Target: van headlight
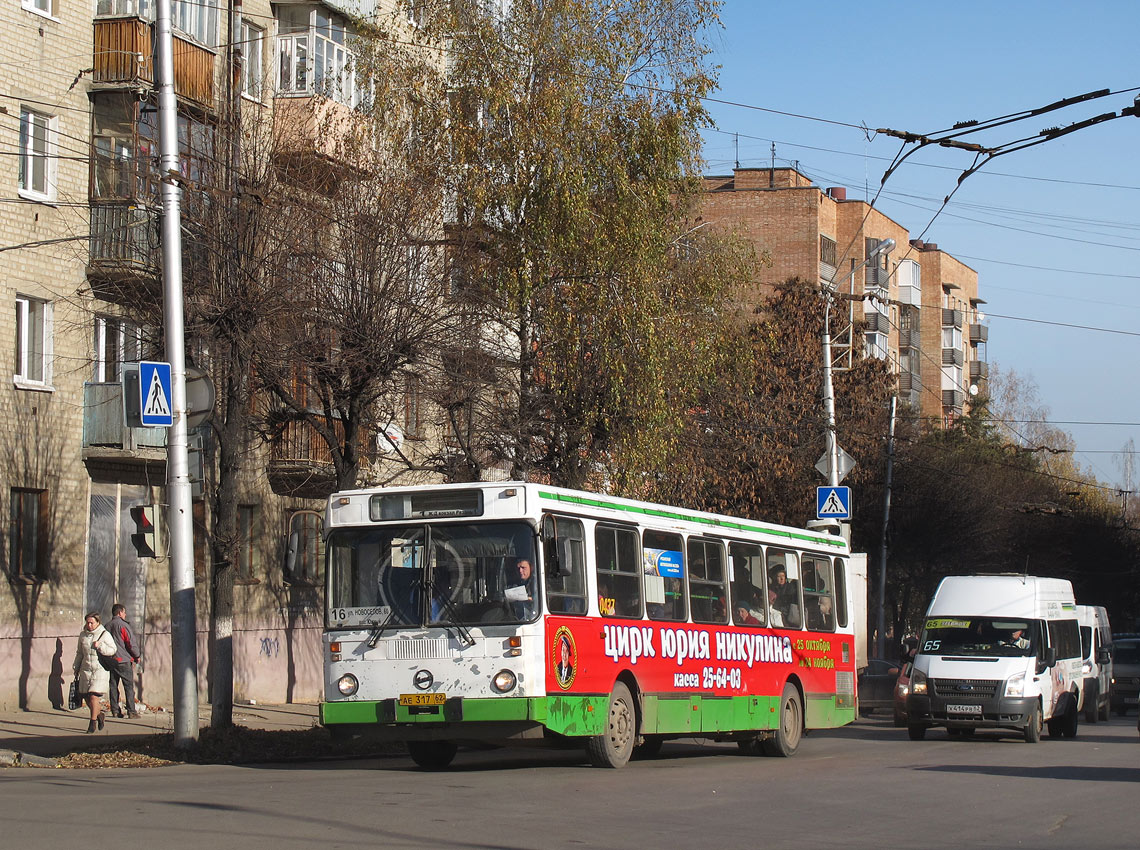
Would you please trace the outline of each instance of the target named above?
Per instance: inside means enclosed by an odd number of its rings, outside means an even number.
[[[1009,678],[1006,683],[1004,696],[1017,698],[1024,697],[1025,693],[1025,675],[1024,671]]]
[[[351,674],[345,674],[338,679],[337,683],[337,687],[340,693],[345,696],[352,696],[358,691],[359,683],[355,676]]]
[[[911,693],[917,695],[926,695],[928,692],[927,677],[925,673],[915,669],[912,674],[911,679]]]

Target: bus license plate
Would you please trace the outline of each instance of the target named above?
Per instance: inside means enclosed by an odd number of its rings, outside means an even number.
[[[443,705],[446,701],[446,695],[443,693],[415,693],[413,694],[401,694],[398,701],[401,706],[438,706]]]
[[[982,714],[982,705],[954,704],[949,704],[945,707],[948,713],[963,714]]]

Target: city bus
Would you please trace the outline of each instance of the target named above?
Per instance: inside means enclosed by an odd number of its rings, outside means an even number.
[[[580,744],[595,766],[622,767],[634,752],[652,756],[666,739],[691,737],[734,742],[747,754],[791,756],[806,730],[852,723],[856,712],[854,608],[847,542],[838,535],[532,483],[486,482],[338,492],[329,498],[326,523],[325,693],[320,720],[335,736],[404,741],[415,764],[433,770],[449,766],[460,744],[517,743]]]

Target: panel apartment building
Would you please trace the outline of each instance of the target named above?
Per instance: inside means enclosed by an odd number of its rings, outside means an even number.
[[[950,423],[966,410],[972,389],[987,377],[985,346],[989,329],[982,322],[977,273],[934,244],[910,239],[907,229],[861,200],[848,200],[844,188],[820,188],[794,168],[736,168],[731,176],[706,176],[700,212],[702,219],[719,230],[739,234],[772,261],[759,271],[756,291],[762,299],[769,287],[797,277],[855,298],[848,318],[863,324],[863,351],[851,351],[850,324],[843,321],[843,309],[833,310],[832,337],[836,366],[842,368],[844,357],[871,356],[887,360],[898,377],[900,400],[930,422]],[[859,268],[880,241],[893,238],[896,249]]]
[[[140,557],[132,543],[132,507],[164,504],[165,430],[129,427],[124,418],[121,382],[124,364],[161,353],[143,350],[146,336],[124,307],[159,286],[161,261],[155,163],[157,151],[153,0],[10,0],[0,7],[0,31],[5,45],[0,70],[0,293],[4,301],[0,366],[9,377],[0,391],[0,455],[4,525],[2,553],[6,592],[0,602],[0,708],[62,706],[84,613],[96,610],[108,621],[112,602],[122,602],[144,645],[137,692],[151,706],[171,705],[169,559]],[[213,154],[216,117],[236,97],[247,115],[282,108],[351,111],[356,93],[346,46],[351,14],[393,15],[398,26],[415,27],[415,5],[396,0],[276,3],[260,0],[228,5],[217,0],[173,0],[174,64],[185,206],[194,202],[195,174]],[[240,487],[238,562],[235,566],[234,697],[273,702],[316,700],[322,695],[320,517],[332,464],[316,439],[294,422],[260,452]],[[199,683],[205,695],[208,551],[201,543],[206,507],[195,497]],[[328,122],[294,122],[310,155],[324,157]],[[285,576],[281,558],[290,539],[297,556],[294,571]],[[407,434],[419,428],[415,400],[405,406],[413,420],[399,423]]]

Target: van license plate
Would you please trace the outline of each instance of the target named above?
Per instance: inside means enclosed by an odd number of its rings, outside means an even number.
[[[982,714],[982,705],[949,704],[945,707],[948,713],[963,714]]]

